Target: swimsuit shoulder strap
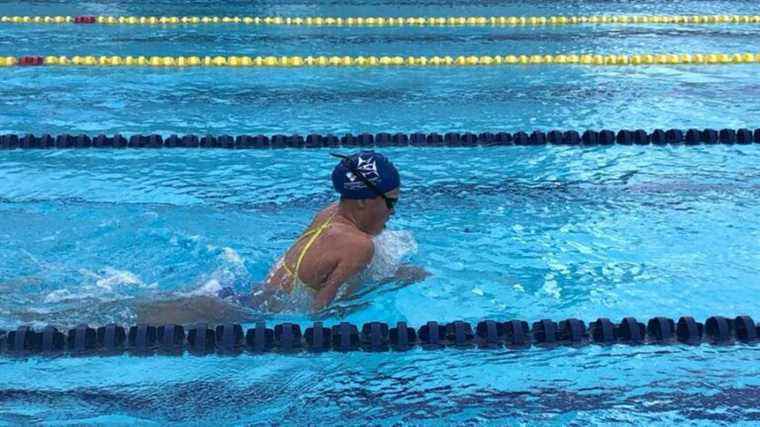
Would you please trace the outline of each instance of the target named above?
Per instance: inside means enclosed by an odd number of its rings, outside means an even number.
[[[292,271],[287,267],[287,263],[283,263],[286,269],[294,278],[298,279],[298,273],[300,269],[300,266],[306,254],[312,245],[316,240],[332,223],[335,216],[334,212],[328,219],[318,226],[304,233],[301,237],[301,239],[308,236],[309,238],[301,250],[293,270]]]

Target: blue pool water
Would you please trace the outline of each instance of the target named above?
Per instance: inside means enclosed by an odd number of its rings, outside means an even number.
[[[760,319],[757,300],[760,283],[760,149],[756,146],[704,146],[696,147],[528,147],[383,150],[400,168],[404,187],[397,214],[377,242],[376,271],[390,271],[403,262],[422,267],[432,275],[416,284],[371,286],[315,315],[250,313],[269,322],[410,322],[497,319],[636,318],[749,314]],[[458,424],[752,424],[760,421],[760,347],[739,345],[729,347],[627,346],[487,351],[457,351],[220,357],[140,357],[0,359],[0,422],[75,424]],[[135,323],[140,303],[172,295],[207,293],[228,285],[243,293],[257,282],[306,225],[317,208],[335,200],[327,178],[335,160],[324,150],[229,151],[223,150],[100,150],[0,151],[0,330],[21,325]],[[209,133],[475,131],[608,128],[760,127],[758,66],[609,68],[535,67],[446,69],[163,70],[48,68],[0,70],[0,132]],[[560,28],[410,28],[104,27],[0,26],[0,55],[45,54],[369,54],[743,52],[760,46],[756,26],[583,26]],[[560,2],[282,2],[66,2],[0,3],[0,14],[225,15],[402,15],[709,14],[758,13],[755,2],[682,1]]]

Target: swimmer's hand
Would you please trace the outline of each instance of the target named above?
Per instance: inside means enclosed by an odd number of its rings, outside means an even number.
[[[404,264],[399,267],[394,275],[390,280],[405,285],[421,282],[432,274],[428,272],[422,267]]]

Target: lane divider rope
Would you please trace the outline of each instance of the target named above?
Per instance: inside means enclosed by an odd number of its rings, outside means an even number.
[[[594,15],[590,16],[506,16],[396,17],[336,17],[228,16],[0,16],[0,23],[17,24],[91,24],[114,25],[190,25],[235,24],[263,26],[342,26],[365,27],[399,27],[403,26],[422,27],[463,26],[497,26],[506,27],[592,24],[760,24],[760,15]]]
[[[235,137],[228,135],[199,135],[169,136],[136,134],[128,137],[117,134],[110,136],[101,134],[96,136],[63,134],[55,136],[44,134],[38,136],[31,134],[22,135],[12,134],[0,135],[0,150],[27,149],[110,148],[215,148],[238,149],[315,148],[402,147],[454,147],[529,146],[558,145],[569,146],[630,145],[666,145],[760,144],[760,129],[690,129],[686,130],[674,129],[665,130],[657,129],[650,132],[643,130],[587,130],[583,132],[554,130],[550,131],[478,133],[407,133],[347,134],[343,136],[312,134],[305,137],[300,135],[239,135]]]
[[[383,67],[396,66],[423,67],[537,65],[591,65],[595,66],[666,65],[676,65],[691,64],[696,65],[760,63],[760,53],[738,53],[629,54],[625,55],[579,54],[535,55],[499,55],[421,56],[117,56],[101,56],[87,55],[65,56],[10,56],[0,57],[0,67],[25,66],[82,66],[105,67],[152,67],[175,68],[198,67],[296,68],[311,67]]]
[[[604,317],[586,324],[581,320],[572,318],[556,322],[546,319],[531,323],[520,320],[499,321],[485,320],[478,323],[474,329],[470,323],[462,321],[443,323],[431,321],[417,328],[410,327],[404,322],[399,322],[393,327],[383,322],[367,322],[360,327],[344,321],[329,328],[319,321],[307,326],[303,333],[299,324],[283,323],[270,328],[262,321],[246,331],[241,324],[222,324],[212,328],[203,323],[186,327],[175,324],[156,326],[143,324],[125,327],[114,324],[94,328],[85,324],[62,331],[51,325],[39,331],[27,326],[21,326],[9,332],[0,331],[0,353],[13,357],[73,355],[134,353],[142,355],[190,353],[196,355],[215,353],[233,355],[245,352],[254,353],[275,352],[286,353],[302,351],[322,352],[331,350],[340,352],[359,351],[405,351],[419,347],[426,350],[479,348],[483,349],[540,347],[551,348],[561,345],[576,346],[592,344],[604,345],[621,344],[635,345],[650,344],[660,345],[677,344],[697,345],[701,344],[726,345],[739,342],[748,344],[757,343],[760,329],[749,315],[729,318],[714,315],[701,324],[688,315],[675,320],[665,317],[650,318],[645,325],[632,317],[624,318],[616,324]]]

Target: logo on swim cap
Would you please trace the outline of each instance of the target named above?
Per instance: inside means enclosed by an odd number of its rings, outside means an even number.
[[[377,167],[376,161],[371,157],[364,157],[360,154],[357,159],[357,164],[356,169],[368,180],[373,183],[377,182],[380,178]],[[344,188],[351,189],[361,189],[367,187],[364,183],[358,179],[354,173],[347,170],[346,175],[349,181],[344,184]]]
[[[354,172],[358,172],[378,190],[384,193],[400,187],[400,177],[396,168],[386,157],[373,151],[363,151],[349,156],[338,156],[344,159],[333,169],[332,178],[333,186],[344,198],[355,199],[370,199],[378,196],[375,190],[368,187]]]

